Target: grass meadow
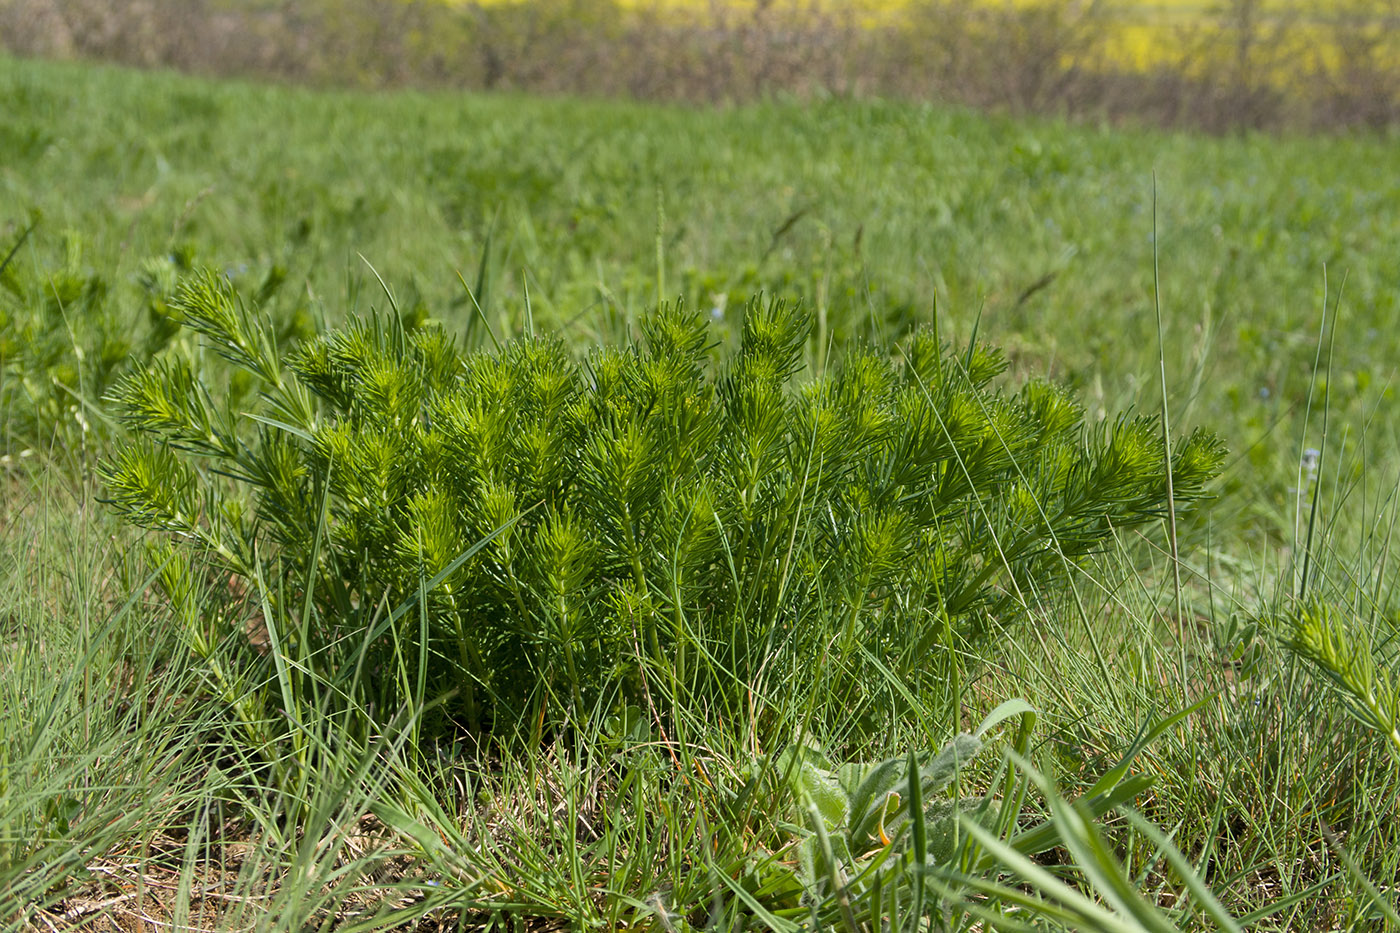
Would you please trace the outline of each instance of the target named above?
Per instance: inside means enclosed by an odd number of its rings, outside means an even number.
[[[0,880],[0,926],[20,930],[735,929],[1381,930],[1398,926],[1400,709],[1395,568],[1400,153],[1391,134],[1207,136],[983,113],[928,104],[826,98],[709,108],[502,93],[323,91],[0,57]],[[1069,561],[1057,577],[1004,582],[966,632],[936,599],[866,610],[890,588],[818,556],[839,516],[805,509],[805,478],[776,552],[748,563],[711,540],[705,561],[778,601],[800,577],[828,641],[774,634],[758,671],[741,679],[707,632],[687,629],[676,582],[674,642],[587,662],[628,668],[617,688],[526,692],[514,731],[466,729],[419,638],[442,608],[421,565],[379,662],[327,668],[311,634],[332,611],[315,582],[325,547],[361,554],[313,517],[277,548],[310,547],[306,582],[260,551],[233,573],[211,541],[176,553],[114,512],[111,462],[148,428],[120,415],[133,372],[192,373],[187,398],[215,413],[264,412],[238,436],[293,428],[261,363],[350,322],[389,320],[441,328],[464,351],[552,334],[570,354],[657,337],[650,309],[679,299],[707,329],[702,360],[741,345],[754,294],[802,304],[811,326],[788,343],[797,385],[858,371],[864,347],[903,346],[928,327],[971,367],[977,344],[1002,347],[1007,365],[986,392],[1052,378],[1078,399],[1090,442],[1127,414],[1215,432],[1229,449],[1220,474],[1191,508],[1147,510]],[[540,572],[559,595],[552,619],[642,617],[669,598],[633,540],[610,603]],[[204,269],[246,309],[200,325],[178,287]],[[455,539],[461,548],[505,548],[501,527],[534,520],[524,510]],[[886,776],[865,837],[852,779]],[[196,459],[191,481],[213,490],[243,469]],[[368,588],[343,595],[346,618],[378,620]],[[241,521],[208,498],[190,528]],[[669,568],[685,528],[645,559]],[[541,525],[565,551],[567,515]],[[425,549],[426,520],[399,555]],[[493,578],[501,594],[526,573]]]

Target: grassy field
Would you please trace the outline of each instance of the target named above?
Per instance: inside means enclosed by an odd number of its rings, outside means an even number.
[[[876,916],[929,917],[952,928],[1205,929],[1225,928],[1204,888],[1255,929],[1378,929],[1395,920],[1397,857],[1396,619],[1393,525],[1400,454],[1394,405],[1400,153],[1388,137],[1210,138],[1004,118],[921,105],[838,100],[707,109],[519,96],[329,93],[0,58],[0,285],[0,875],[0,925],[29,929],[302,929],[334,920],[344,929],[566,923],[576,928],[861,927]],[[131,441],[104,397],[152,352],[191,363],[213,398],[255,399],[255,391],[192,334],[170,337],[176,280],[208,268],[265,312],[282,348],[389,304],[478,348],[531,333],[557,334],[572,350],[632,340],[651,306],[678,298],[702,313],[717,344],[733,346],[754,293],[802,301],[815,322],[799,353],[806,379],[839,370],[861,342],[884,347],[933,322],[955,347],[976,338],[1005,348],[1010,364],[998,386],[1051,376],[1075,391],[1091,424],[1166,410],[1174,433],[1209,426],[1231,450],[1209,505],[1123,535],[1081,566],[1067,587],[992,618],[989,641],[942,641],[923,668],[946,688],[908,697],[899,678],[869,688],[857,710],[819,669],[808,684],[776,684],[769,712],[678,707],[664,718],[631,708],[541,725],[524,751],[414,742],[420,726],[382,719],[367,735],[346,724],[330,694],[293,698],[297,676],[248,651],[242,622],[202,646],[188,634],[221,623],[232,584],[210,572],[201,598],[184,604],[154,584],[168,567],[104,506],[98,464]],[[1030,768],[987,752],[959,779],[1000,806],[1005,829],[1055,816],[1058,845],[1030,860],[989,847],[958,849],[958,863],[871,893],[868,857],[814,878],[801,861],[805,798],[753,792],[757,763],[783,760],[753,737],[779,722],[841,763],[936,749],[1014,697],[1039,711],[1006,739],[1063,791],[1038,785]],[[1099,830],[1079,826],[1064,801],[1092,788],[1125,755],[1145,782]],[[1301,620],[1325,616],[1343,636],[1332,683],[1290,648]],[[1154,724],[1190,707],[1194,712],[1140,748]],[[298,740],[273,740],[292,715]],[[1022,882],[1045,900],[1018,902]]]

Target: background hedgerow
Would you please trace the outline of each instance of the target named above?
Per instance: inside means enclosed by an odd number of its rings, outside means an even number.
[[[446,87],[710,102],[746,101],[776,94],[901,97],[1027,113],[1062,114],[1209,130],[1381,127],[1393,124],[1400,105],[1400,47],[1390,26],[1396,12],[1391,0],[1235,0],[1174,6],[1133,0],[1032,0],[908,0],[864,3],[851,0],[707,0],[703,3],[634,0],[248,0],[0,0],[0,46],[17,54],[86,58],[223,76],[266,77],[353,87]]]
[[[985,617],[1007,620],[1048,594],[1110,535],[1164,515],[1170,481],[1179,507],[1194,501],[1219,470],[1225,452],[1215,435],[1197,432],[1175,444],[1168,479],[1159,425],[1149,418],[1121,418],[1089,430],[1069,393],[1052,383],[1033,382],[1011,395],[993,385],[1006,364],[1000,352],[975,344],[953,354],[933,330],[918,330],[897,353],[854,349],[824,377],[794,385],[810,335],[811,319],[783,301],[750,302],[736,353],[715,365],[704,315],[669,305],[641,320],[639,344],[594,350],[577,362],[557,339],[525,336],[491,353],[462,354],[442,328],[407,326],[397,312],[372,315],[280,354],[268,324],[238,303],[225,280],[207,274],[187,282],[174,303],[181,320],[227,361],[253,378],[260,405],[231,405],[182,359],[165,357],[123,380],[112,392],[116,415],[138,435],[103,467],[112,503],[143,527],[169,532],[240,579],[274,629],[273,654],[294,640],[318,677],[363,667],[381,688],[360,702],[384,711],[458,692],[450,710],[470,731],[585,713],[616,689],[618,704],[640,706],[651,696],[733,717],[744,703],[817,675],[835,680],[806,687],[840,699],[843,717],[872,733],[900,710],[872,707],[864,686],[893,676],[916,694],[938,689],[946,675],[935,660],[954,647],[985,651]],[[167,592],[189,587],[170,573]]]

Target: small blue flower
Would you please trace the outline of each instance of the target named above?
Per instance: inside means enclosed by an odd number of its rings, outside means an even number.
[[[1311,447],[1304,450],[1302,456],[1302,466],[1310,482],[1316,478],[1317,471],[1320,461],[1320,450]]]

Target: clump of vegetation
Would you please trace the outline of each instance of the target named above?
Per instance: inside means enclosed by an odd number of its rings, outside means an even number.
[[[61,260],[42,276],[29,274],[26,264],[16,261],[40,221],[35,217],[7,243],[0,244],[0,364],[0,409],[6,426],[0,437],[0,454],[12,455],[58,438],[70,441],[89,432],[93,416],[83,400],[97,397],[113,385],[133,356],[143,360],[153,348],[157,350],[176,328],[152,328],[143,339],[135,339],[131,328],[122,326],[108,302],[108,281],[85,266],[83,237],[71,231],[62,236]]]
[[[1382,140],[1152,137],[873,102],[772,103],[714,111],[455,95],[348,96],[5,59],[0,184],[49,218],[26,239],[27,217],[0,218],[5,351],[0,366],[0,735],[0,914],[20,925],[62,929],[154,923],[260,929],[491,922],[611,929],[1213,928],[1196,871],[1249,929],[1373,929],[1391,923],[1400,846],[1386,801],[1396,800],[1396,645],[1393,404],[1394,296],[1382,262],[1396,243],[1371,178],[1393,155]],[[1023,613],[1003,566],[978,607],[942,620],[934,593],[906,633],[931,645],[915,671],[893,666],[901,582],[872,587],[854,623],[885,641],[844,640],[844,566],[809,572],[820,521],[802,507],[785,597],[807,594],[806,617],[783,603],[751,685],[706,654],[707,605],[687,586],[681,628],[666,625],[661,558],[645,558],[662,657],[658,663],[637,629],[610,671],[579,664],[584,723],[559,728],[578,708],[556,645],[553,666],[500,671],[496,691],[525,683],[525,743],[475,754],[454,647],[439,587],[402,554],[397,590],[369,591],[347,576],[348,611],[338,609],[325,568],[344,503],[325,472],[305,474],[312,514],[327,520],[315,562],[280,541],[246,472],[226,457],[171,453],[191,470],[194,524],[215,527],[224,503],[252,530],[251,577],[183,536],[144,532],[99,508],[88,461],[128,441],[98,397],[155,354],[255,452],[280,395],[259,373],[225,363],[174,296],[196,251],[275,328],[273,368],[286,385],[305,383],[289,364],[297,313],[338,322],[366,307],[362,276],[342,261],[357,250],[453,330],[476,308],[447,270],[470,263],[481,312],[465,342],[520,329],[525,287],[536,327],[566,339],[574,369],[594,343],[650,353],[637,321],[663,276],[709,319],[704,382],[714,388],[731,369],[751,293],[806,297],[817,321],[803,358],[834,385],[844,356],[864,339],[901,379],[930,292],[993,323],[1013,365],[977,395],[1018,397],[1020,373],[1053,370],[1107,435],[1105,412],[1162,405],[1176,423],[1211,424],[1238,451],[1211,512],[1179,523],[1181,598],[1163,552],[1125,542],[1073,570],[1074,596],[1037,577]],[[1317,352],[1322,267],[1349,271],[1334,355]],[[974,728],[987,708],[1013,696],[1044,712],[1010,736]],[[921,779],[967,732],[986,744],[946,785]],[[949,376],[966,367],[970,317],[941,316]],[[477,688],[479,729],[512,730],[518,710]],[[545,507],[522,501],[510,544],[534,547]],[[1146,235],[1151,168],[1163,194],[1159,238]],[[1161,250],[1163,337],[1153,328],[1151,269]],[[255,296],[263,268],[290,270],[272,303]],[[628,564],[593,578],[603,597],[631,579]],[[306,387],[318,423],[350,421]],[[811,388],[799,371],[782,393],[791,412]],[[278,428],[303,466],[312,441]],[[99,372],[120,343],[139,352]],[[500,536],[466,559],[476,574]],[[405,309],[404,340],[427,332]],[[93,288],[75,301],[68,274]]]
[[[0,456],[26,456],[37,447],[79,451],[98,438],[104,444],[110,427],[98,401],[126,375],[145,366],[181,335],[180,312],[171,306],[181,277],[194,271],[194,249],[184,244],[138,262],[131,293],[118,295],[110,277],[91,268],[89,239],[76,230],[65,230],[56,238],[42,236],[38,212],[7,242],[0,242],[0,399],[4,427],[0,434]],[[255,294],[258,302],[268,303],[286,280],[285,270],[275,266],[267,271]],[[285,338],[308,330],[305,314],[280,314],[277,334]],[[57,255],[37,268],[23,253],[27,250]]]
[[[127,378],[111,395],[118,415],[136,434],[104,467],[111,503],[129,517],[204,554],[258,601],[274,649],[303,659],[306,675],[341,684],[353,670],[368,693],[358,701],[384,711],[454,692],[446,711],[472,731],[545,720],[555,724],[617,702],[734,711],[770,690],[805,682],[843,700],[829,707],[858,718],[873,683],[893,675],[916,692],[937,687],[939,653],[980,637],[987,619],[1022,608],[1120,529],[1152,521],[1170,507],[1161,427],[1151,418],[1123,418],[1091,429],[1065,389],[1038,381],[1011,393],[996,383],[1006,364],[998,350],[975,344],[955,353],[928,327],[889,354],[870,347],[850,352],[828,377],[796,382],[810,327],[799,306],[756,299],[746,309],[738,351],[716,363],[702,314],[664,306],[642,321],[640,340],[573,358],[557,340],[536,336],[466,355],[441,328],[407,326],[396,311],[370,315],[282,354],[270,328],[215,275],[187,281],[176,301],[183,322],[255,383],[261,403],[243,411],[217,398],[184,360],[167,358]],[[1198,499],[1222,463],[1223,447],[1213,434],[1198,432],[1173,444],[1171,471],[1178,506]],[[190,588],[166,573],[169,593]]]
[[[1393,633],[1378,647],[1367,628],[1325,603],[1315,602],[1294,608],[1287,645],[1335,688],[1345,711],[1382,738],[1389,753],[1400,762],[1400,685],[1396,681],[1399,668],[1393,656]]]

